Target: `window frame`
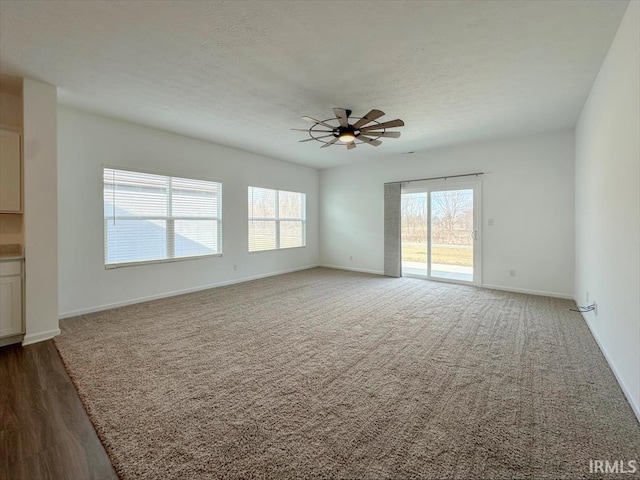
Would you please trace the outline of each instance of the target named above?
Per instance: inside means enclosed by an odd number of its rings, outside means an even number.
[[[265,217],[253,217],[249,215],[249,204],[247,208],[248,219],[247,224],[248,229],[247,234],[247,239],[248,243],[247,250],[250,254],[294,249],[299,248],[306,248],[307,244],[306,242],[307,238],[306,231],[307,222],[306,201],[306,193],[297,191],[251,185],[247,185],[247,196],[248,202],[250,189],[254,188],[266,190],[270,190],[275,192],[275,218]],[[258,250],[251,250],[249,239],[250,234],[249,225],[252,221],[275,222],[275,248],[262,249]],[[280,221],[292,221],[301,222],[302,230],[301,240],[302,244],[300,245],[285,247],[280,246]],[[280,218],[280,205],[279,200],[281,192],[300,194],[302,202],[301,208],[302,218],[296,218],[288,217]]]
[[[198,177],[177,175],[159,171],[103,164],[101,168],[103,232],[103,260],[105,270],[134,266],[176,262],[208,258],[219,257],[223,256],[223,185],[220,180]],[[217,222],[218,230],[218,252],[209,254],[170,257],[148,260],[113,263],[107,263],[108,255],[107,222],[118,217],[105,215],[106,198],[104,194],[105,184],[104,178],[106,170],[112,170],[161,176],[168,178],[170,185],[173,179],[180,179],[218,183],[219,203],[218,216],[200,217],[174,216],[170,215],[165,217],[156,215],[128,217],[143,220],[166,220],[166,250],[172,249],[172,255],[175,255],[175,241],[169,242],[172,235],[175,239],[175,220],[212,220]],[[170,188],[167,200],[169,211],[171,211],[173,189]]]

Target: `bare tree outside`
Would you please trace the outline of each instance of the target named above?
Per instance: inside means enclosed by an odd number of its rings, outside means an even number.
[[[450,190],[452,191],[432,192],[431,196],[432,204],[432,243],[442,245],[471,245],[471,235],[473,228],[473,192],[470,190]]]
[[[402,243],[426,243],[428,230],[427,221],[427,200],[426,193],[402,194],[401,211],[402,233]]]

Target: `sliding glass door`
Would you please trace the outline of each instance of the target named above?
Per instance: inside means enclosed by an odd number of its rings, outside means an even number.
[[[403,189],[401,209],[402,221],[402,275],[423,277],[440,280],[469,283],[479,283],[480,245],[478,230],[479,222],[480,182],[465,182],[441,181],[439,182],[423,182],[417,185],[413,184]]]

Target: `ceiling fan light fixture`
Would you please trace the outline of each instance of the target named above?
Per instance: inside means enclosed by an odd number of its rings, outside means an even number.
[[[356,137],[354,133],[350,132],[345,132],[341,134],[340,134],[338,138],[341,142],[345,143],[349,143],[354,141]]]

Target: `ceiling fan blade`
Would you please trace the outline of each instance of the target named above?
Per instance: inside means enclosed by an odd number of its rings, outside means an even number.
[[[309,141],[321,139],[333,136],[331,133],[330,135],[326,135],[318,137],[313,137],[301,140],[298,141],[300,142],[307,142]]]
[[[331,129],[335,129],[336,127],[322,121],[320,121],[311,117],[305,116],[303,116],[302,119],[310,122],[313,123],[319,124]]]
[[[337,137],[332,140],[328,142],[321,146],[321,148],[324,148],[329,146],[332,145],[338,141],[338,139]]]
[[[333,130],[313,130],[314,133],[329,133],[333,132]],[[304,129],[292,128],[289,130],[296,131],[300,131],[307,132],[310,130],[308,129]]]
[[[334,113],[338,119],[341,127],[348,127],[348,113],[345,109],[339,108],[333,108]]]
[[[356,144],[353,140],[352,142],[347,143],[347,150],[356,148]]]
[[[357,138],[357,139],[374,146],[378,146],[382,144],[382,142],[378,140],[370,138],[367,137],[362,134],[355,138]]]
[[[368,130],[362,133],[370,136],[379,137],[399,138],[401,136],[401,132],[390,131],[380,132],[370,131]]]
[[[358,129],[363,126],[386,114],[380,110],[374,109],[370,111],[353,125],[354,129]]]
[[[360,131],[376,130],[389,128],[393,127],[397,127],[404,126],[404,122],[400,119],[390,121],[379,124],[364,127],[360,128]]]

